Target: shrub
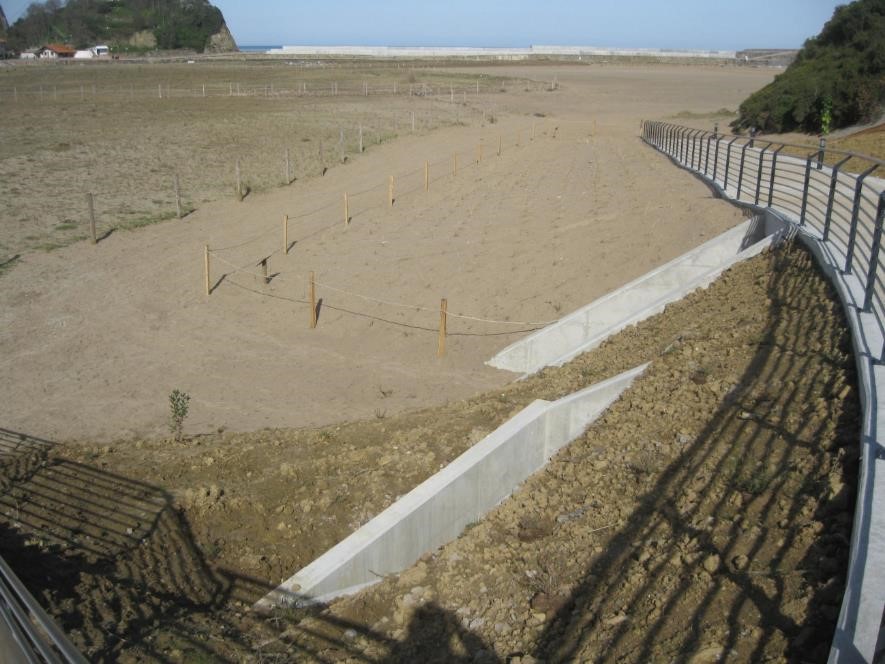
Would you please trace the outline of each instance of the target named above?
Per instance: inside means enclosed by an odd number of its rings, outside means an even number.
[[[189,412],[189,406],[190,396],[185,392],[175,389],[169,395],[170,411],[170,416],[169,427],[174,436],[176,441],[182,441],[183,423]]]

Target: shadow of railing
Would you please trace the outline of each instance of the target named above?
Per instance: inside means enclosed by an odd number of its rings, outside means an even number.
[[[300,610],[283,609],[261,617],[247,608],[277,586],[273,583],[209,564],[170,495],[163,489],[58,456],[51,441],[0,428],[0,554],[91,662],[117,661],[123,651],[148,661],[171,662],[184,655],[224,662],[238,662],[255,655],[263,661],[288,661],[304,657],[326,660],[348,657],[358,661],[386,661],[403,657],[417,647],[411,640],[427,633],[428,625],[439,635],[465,641],[475,650],[480,639],[461,627],[455,615],[429,604],[416,613],[409,627],[411,637],[396,642],[362,624],[330,616],[320,608]],[[367,645],[375,646],[378,656],[364,655]],[[462,661],[453,655],[445,661]]]
[[[762,661],[768,654],[765,647],[776,641],[790,661],[826,661],[843,591],[849,551],[854,477],[842,477],[837,493],[817,507],[819,495],[835,488],[828,484],[830,455],[807,456],[802,451],[817,446],[821,439],[838,441],[838,450],[833,450],[846,476],[854,473],[859,425],[856,401],[838,401],[838,412],[818,402],[821,382],[827,379],[811,355],[833,353],[823,363],[837,363],[853,376],[847,324],[837,341],[813,354],[810,350],[827,342],[808,337],[818,312],[814,302],[802,302],[780,276],[788,261],[802,261],[807,274],[813,273],[813,261],[807,253],[796,248],[776,252],[768,289],[772,312],[754,359],[703,430],[643,493],[635,508],[544,630],[534,655],[548,662],[592,661],[671,661],[711,647],[709,662],[736,656],[739,661]],[[801,613],[785,609],[784,594],[804,584],[813,595]],[[802,560],[792,559],[795,537],[812,537]],[[773,530],[759,525],[773,522],[805,525],[800,529]],[[797,473],[805,477],[797,490]],[[639,557],[637,544],[648,554]],[[805,418],[794,418],[798,409]]]

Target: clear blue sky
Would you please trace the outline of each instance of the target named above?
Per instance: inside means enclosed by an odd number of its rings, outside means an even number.
[[[840,2],[831,0],[448,0],[444,1],[398,0],[215,0],[214,4],[221,8],[238,44],[492,46],[571,45],[732,50],[757,47],[798,48],[806,38],[816,35]],[[16,20],[31,2],[27,0],[0,0],[10,22]]]

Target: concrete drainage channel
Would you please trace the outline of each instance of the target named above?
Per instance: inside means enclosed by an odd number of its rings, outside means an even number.
[[[413,564],[422,555],[458,537],[464,529],[508,497],[528,476],[542,468],[554,453],[577,437],[646,370],[646,364],[554,402],[537,400],[477,444],[257,602],[254,608],[265,611],[277,606],[305,606],[353,593],[380,580],[384,575],[400,572]],[[660,312],[666,305],[715,280],[727,267],[759,253],[789,231],[790,225],[772,214],[762,214],[732,229],[692,251],[512,345],[488,361],[490,365],[529,375],[548,365],[558,365],[594,347],[622,329]]]

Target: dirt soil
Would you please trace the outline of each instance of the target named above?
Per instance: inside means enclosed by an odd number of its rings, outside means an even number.
[[[52,440],[112,441],[163,436],[167,429],[168,396],[176,388],[192,396],[185,431],[192,435],[218,430],[253,431],[266,427],[321,426],[460,400],[513,379],[511,374],[483,366],[487,359],[535,326],[556,319],[741,222],[741,214],[644,145],[637,136],[641,118],[731,106],[772,78],[772,71],[663,65],[491,68],[489,75],[559,82],[556,91],[521,88],[493,95],[498,121],[450,127],[385,143],[317,177],[246,197],[242,203],[228,199],[205,204],[187,218],[111,234],[95,246],[82,242],[48,253],[26,253],[0,276],[0,369],[7,378],[0,386],[5,428]],[[440,299],[448,298],[449,334],[446,357],[436,358]],[[318,328],[309,329],[308,272],[315,271],[321,307]],[[175,146],[160,123],[148,123],[144,140],[164,153]],[[287,115],[258,118],[282,132],[299,118],[297,107]],[[203,293],[203,250],[210,245],[212,296]],[[231,132],[247,143],[250,135],[232,110]],[[289,215],[289,252],[283,254],[282,215]],[[395,175],[395,206],[388,206],[388,176]],[[349,193],[350,226],[343,224],[343,193]],[[120,122],[140,124],[140,115],[122,114]],[[424,161],[429,162],[430,188],[424,192]],[[268,284],[258,263],[268,257]],[[77,126],[64,129],[72,140]]]
[[[4,436],[1,552],[92,661],[404,661],[525,662],[546,661],[825,661],[842,593],[853,507],[858,437],[858,404],[849,337],[838,301],[804,249],[790,245],[731,268],[719,281],[566,365],[449,406],[314,430],[204,435],[177,445],[169,441],[127,441],[107,446],[59,445],[7,432]],[[281,610],[263,619],[247,609],[259,596],[536,398],[556,398],[648,360],[651,367],[598,422],[482,522],[403,573],[320,611]]]

